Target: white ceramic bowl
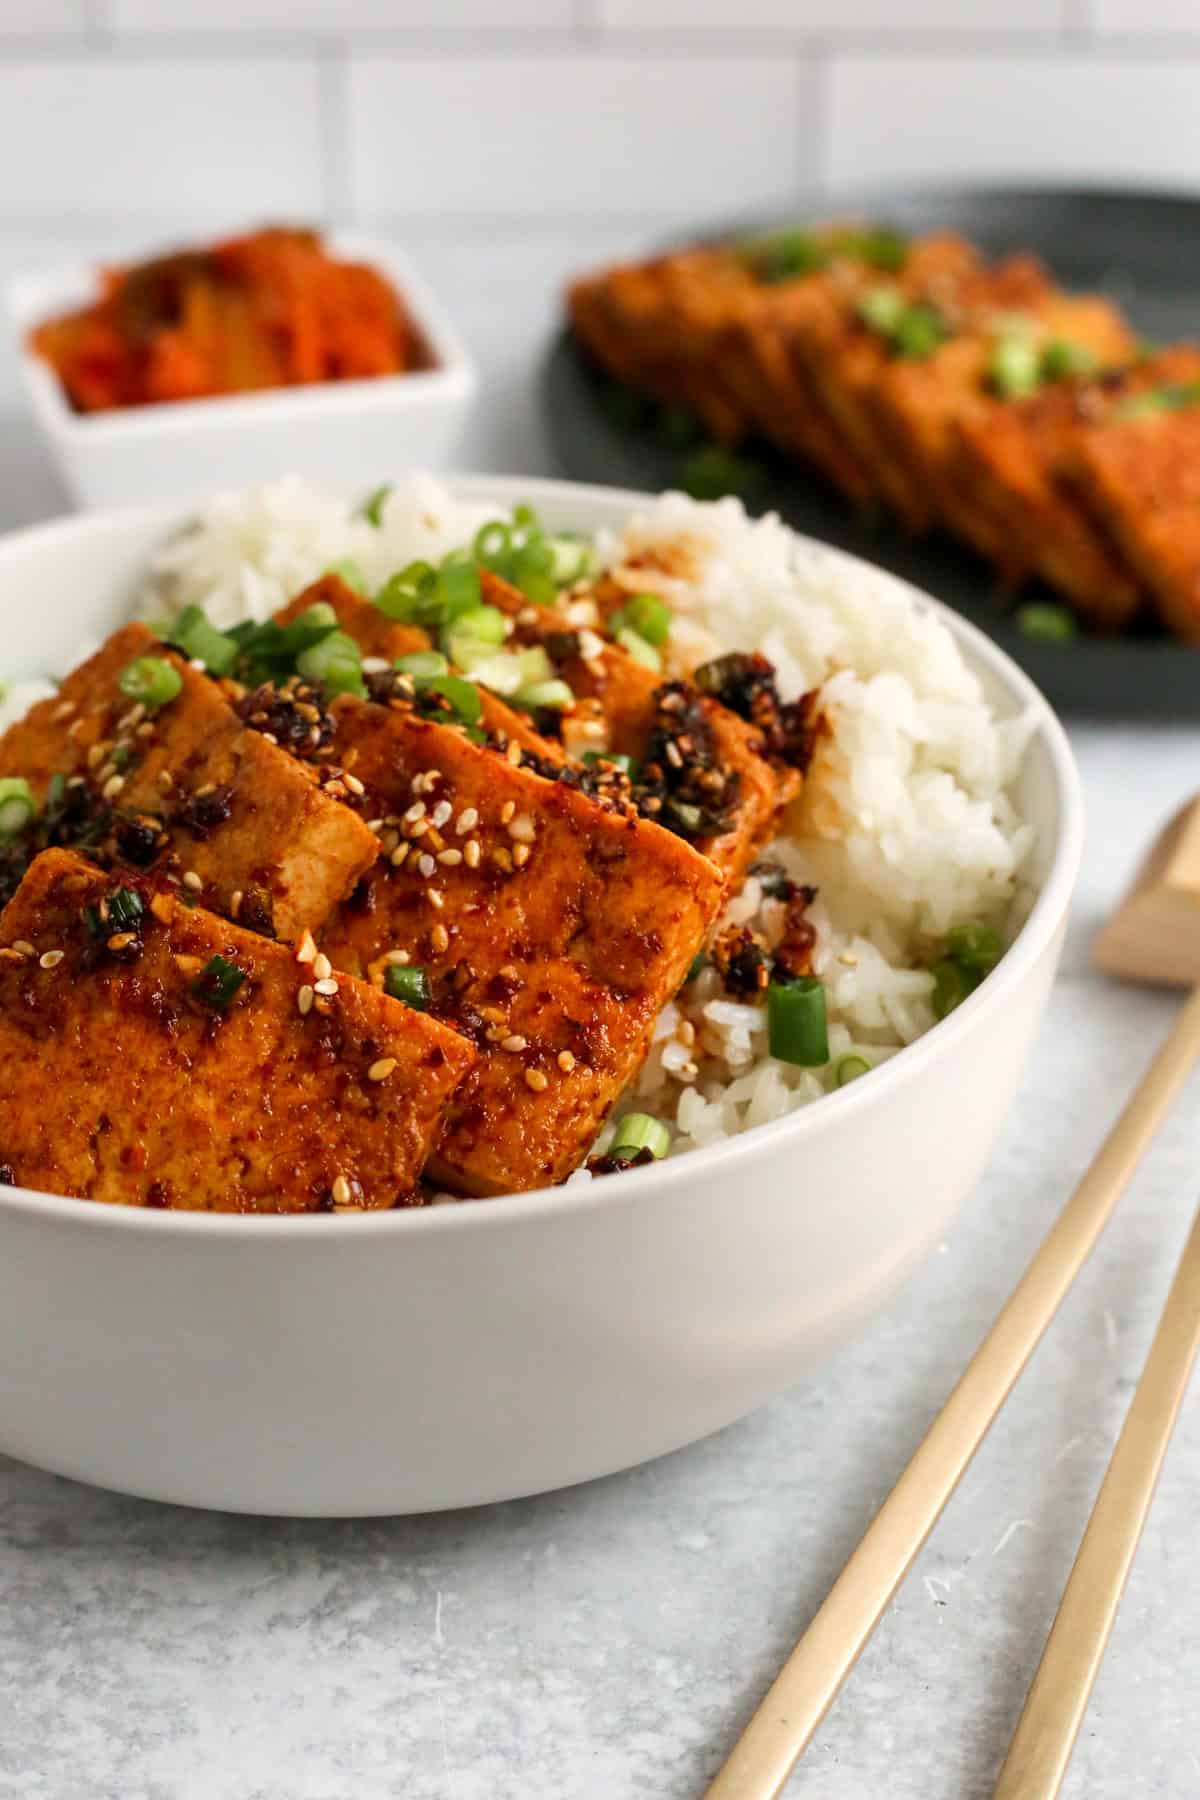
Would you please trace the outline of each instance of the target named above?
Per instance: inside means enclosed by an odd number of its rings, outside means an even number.
[[[1024,1067],[1054,974],[1081,850],[1081,799],[1072,757],[1058,722],[1023,674],[980,634],[948,612],[945,621],[1003,712],[1033,707],[1037,723],[1021,783],[1020,802],[1037,829],[1037,904],[997,970],[952,1016],[868,1077],[793,1115],[709,1150],[591,1184],[415,1213],[253,1219],[124,1209],[0,1188],[0,1450],[105,1487],[193,1505],[278,1514],[354,1515],[425,1510],[496,1500],[577,1482],[653,1457],[717,1429],[803,1377],[885,1300],[945,1232],[983,1167]],[[0,541],[0,635],[22,674],[62,666],[83,634],[96,638],[122,619],[146,558],[173,518],[135,513],[55,523]],[[451,484],[462,493],[533,502],[553,527],[590,529],[621,520],[639,497],[554,483],[473,478]]]
[[[340,234],[327,239],[333,252],[371,264],[390,279],[404,299],[437,366],[414,373],[82,415],[72,410],[55,371],[25,346],[29,329],[50,316],[88,302],[96,293],[96,269],[86,266],[24,274],[9,282],[7,300],[26,391],[34,419],[74,499],[85,509],[167,500],[193,500],[271,478],[282,468],[338,487],[370,489],[380,469],[442,469],[452,465],[461,446],[477,384],[473,366],[446,315],[406,259],[387,243]]]

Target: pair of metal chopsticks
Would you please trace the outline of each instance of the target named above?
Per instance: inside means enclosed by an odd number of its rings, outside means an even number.
[[[1107,1222],[1200,1052],[1200,988],[1187,1001],[1173,1029],[952,1393],[709,1789],[705,1800],[775,1800],[845,1680]],[[1200,1212],[1192,1227],[1149,1353],[995,1789],[996,1800],[1053,1800],[1063,1780],[1151,1502],[1163,1460],[1200,1344]]]

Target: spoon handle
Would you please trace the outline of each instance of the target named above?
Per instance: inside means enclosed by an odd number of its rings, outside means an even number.
[[[1141,1377],[1089,1521],[1055,1619],[995,1789],[995,1800],[1051,1800],[1058,1794],[1111,1631],[1200,1344],[1200,1214],[1198,1210]]]
[[[846,1678],[1108,1220],[1167,1111],[1200,1054],[1200,992],[1189,997],[1169,1035],[934,1422],[711,1785],[705,1800],[775,1800]]]

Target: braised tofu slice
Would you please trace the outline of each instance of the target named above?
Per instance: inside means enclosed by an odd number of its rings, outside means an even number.
[[[333,1207],[388,1208],[410,1200],[453,1090],[476,1061],[472,1046],[456,1032],[343,974],[325,984],[286,947],[263,940],[136,878],[108,875],[70,852],[50,849],[35,860],[0,919],[0,1061],[19,1074],[0,1126],[0,1160],[10,1181],[40,1190],[104,1202],[239,1212],[305,1212]]]
[[[1094,517],[1116,540],[1133,570],[1146,585],[1158,613],[1170,630],[1185,640],[1200,643],[1200,381],[1193,388],[1154,389],[1128,402],[1128,412],[1114,406],[1105,421],[1080,429],[1073,451],[1072,471],[1076,489]],[[1171,396],[1163,406],[1154,405],[1157,395]]]
[[[607,1111],[643,1060],[657,1014],[680,986],[719,909],[725,885],[715,865],[678,838],[624,810],[606,807],[563,781],[549,780],[450,729],[404,711],[341,699],[335,706],[337,754],[367,790],[361,804],[382,820],[385,857],[329,921],[321,945],[335,966],[383,983],[390,962],[426,972],[436,1015],[472,1034],[481,1059],[456,1096],[430,1171],[433,1178],[466,1193],[494,1194],[559,1182],[584,1158]]]
[[[733,711],[682,682],[665,682],[661,674],[636,661],[623,647],[587,630],[574,630],[564,614],[552,608],[529,606],[522,595],[486,570],[481,581],[485,601],[516,618],[515,644],[542,645],[577,701],[563,728],[571,755],[608,751],[634,759],[643,780],[650,769],[657,769],[661,793],[636,796],[641,810],[679,833],[720,867],[731,889],[741,880],[780,812],[799,791],[800,771],[767,760],[761,731]],[[602,580],[590,590],[600,616],[627,596]]]
[[[0,774],[24,776],[42,804],[56,775],[86,791],[78,807],[95,842],[103,838],[112,856],[155,867],[161,876],[184,882],[208,907],[288,938],[317,925],[378,855],[378,842],[355,814],[321,791],[315,773],[239,718],[220,685],[162,646],[143,625],[133,624],[111,636],[96,654],[67,677],[55,698],[39,703],[0,738]],[[119,677],[132,661],[147,654],[167,660],[179,675],[179,693],[153,712],[135,705],[121,692]]]

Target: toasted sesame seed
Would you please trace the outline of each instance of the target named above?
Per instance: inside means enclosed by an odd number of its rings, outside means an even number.
[[[70,700],[62,700],[55,708],[51,716],[55,720],[61,720],[70,716],[76,711],[76,703]]]
[[[389,859],[391,866],[398,868],[402,866],[408,856],[410,847],[406,841],[398,845],[392,852]]]
[[[420,819],[413,822],[404,824],[403,828],[410,840],[415,841],[424,836],[429,828],[426,819]]]
[[[514,1054],[518,1054],[527,1048],[527,1039],[521,1034],[511,1034],[503,1039],[501,1047],[506,1051]]]
[[[295,960],[300,963],[312,963],[317,955],[317,949],[310,930],[306,929],[301,936],[295,951]]]
[[[235,890],[231,896],[230,903],[230,909],[231,917],[236,920],[239,916],[244,897],[243,890]]]
[[[443,799],[438,804],[431,817],[431,822],[434,827],[439,828],[445,824],[450,818],[453,810],[449,801]]]
[[[496,865],[506,872],[511,872],[513,866],[512,857],[507,848],[502,846],[493,851],[493,859]]]
[[[403,816],[404,822],[411,823],[424,818],[427,810],[424,801],[415,801],[408,809]]]
[[[852,968],[857,967],[859,959],[856,954],[848,950],[840,953],[838,960],[842,965]]]
[[[439,910],[443,910],[445,903],[444,896],[441,891],[432,887],[426,888],[426,896],[432,905],[433,905]]]
[[[677,769],[683,767],[683,757],[677,744],[672,740],[668,740],[665,745],[665,753],[668,761]]]
[[[85,727],[85,721],[83,717],[76,717],[67,728],[66,734],[69,738],[75,739]]]
[[[418,871],[422,876],[427,878],[434,873],[436,865],[432,856],[427,853],[422,853],[418,859],[417,865]]]
[[[107,759],[110,747],[108,741],[102,741],[91,746],[86,755],[86,764],[89,769],[94,770]]]
[[[460,813],[455,825],[455,831],[457,836],[465,836],[478,822],[478,810],[473,807],[467,807]]]
[[[505,754],[507,762],[515,768],[521,766],[523,755],[520,744],[514,739],[509,742]]]
[[[360,797],[365,793],[365,787],[361,780],[351,774],[347,773],[342,777],[346,786],[353,795]]]
[[[536,826],[530,815],[522,812],[510,820],[507,827],[509,835],[517,841],[529,843],[533,842],[536,836]]]
[[[549,1085],[548,1077],[541,1070],[529,1068],[524,1071],[524,1077],[527,1087],[536,1092],[543,1092]]]
[[[387,952],[384,959],[389,965],[404,966],[410,964],[411,958],[409,951],[401,949],[394,949]]]
[[[313,1005],[314,993],[312,986],[306,984],[300,987],[297,994],[297,1006],[301,1015],[307,1015]]]
[[[576,1065],[576,1057],[568,1050],[564,1049],[557,1057],[558,1066],[565,1074],[573,1071]]]
[[[377,834],[382,830],[384,822],[382,818],[367,821],[367,829]]]
[[[322,792],[331,797],[342,798],[346,794],[347,789],[342,780],[336,778],[327,781],[322,788]]]
[[[444,866],[456,866],[462,863],[463,857],[461,850],[453,848],[448,848],[438,852],[437,861]]]
[[[159,772],[157,779],[159,786],[165,790],[171,789],[174,785],[174,777],[169,769],[164,769]]]
[[[39,958],[40,967],[45,970],[49,970],[55,968],[63,961],[65,952],[59,949],[53,949],[45,952]]]
[[[199,874],[193,870],[188,870],[183,875],[182,880],[184,886],[193,891],[201,891],[203,887],[203,881]]]
[[[520,976],[520,971],[516,964],[508,963],[500,967],[498,972],[501,977],[510,980],[517,980]]]
[[[531,847],[526,843],[519,843],[514,848],[511,856],[515,867],[522,867],[529,861],[531,854]]]
[[[378,1060],[372,1064],[368,1070],[368,1079],[373,1082],[382,1082],[390,1076],[397,1066],[397,1058],[386,1057]]]
[[[349,1183],[344,1175],[339,1174],[334,1180],[331,1190],[334,1205],[345,1206],[351,1202],[351,1191]]]
[[[478,867],[481,859],[481,846],[478,840],[470,839],[464,847],[464,859],[468,867],[473,869]]]
[[[154,737],[156,728],[153,722],[149,720],[145,720],[136,727],[135,736],[144,740]]]
[[[430,939],[434,952],[443,953],[448,949],[450,940],[448,930],[442,923],[438,922],[431,928]]]
[[[114,953],[122,950],[135,941],[137,934],[132,930],[113,934],[107,941],[107,948]]]
[[[102,789],[102,796],[106,799],[112,799],[121,791],[125,784],[124,778],[119,774],[112,774],[105,783]]]
[[[209,782],[197,787],[194,791],[195,798],[203,798],[215,792],[216,790],[216,783]]]
[[[314,993],[319,995],[330,996],[337,994],[339,990],[339,985],[336,979],[328,977],[315,981],[313,985]]]
[[[206,665],[203,659],[198,657],[192,657],[188,663],[188,667],[195,671],[202,672],[206,671]]]
[[[26,939],[20,939],[13,942],[12,948],[25,956],[32,956],[34,953],[34,945]]]
[[[315,979],[319,981],[327,979],[333,973],[330,959],[323,953],[317,953],[313,960],[312,971]]]
[[[8,962],[21,963],[26,960],[25,955],[14,947],[5,947],[0,949],[0,960]]]
[[[506,826],[514,816],[516,811],[516,805],[514,801],[509,800],[502,806],[500,814],[500,822]]]

